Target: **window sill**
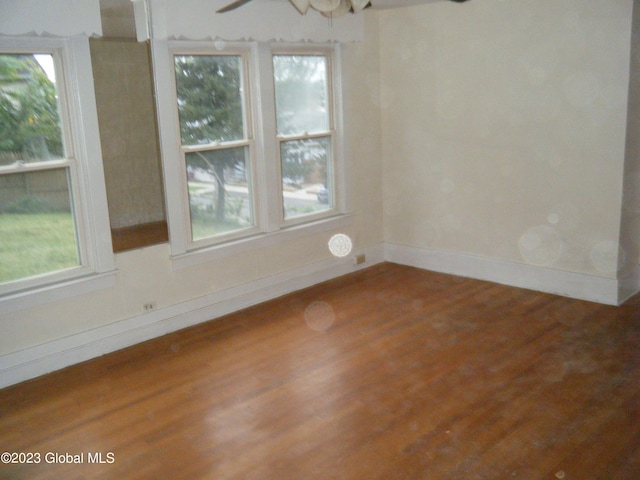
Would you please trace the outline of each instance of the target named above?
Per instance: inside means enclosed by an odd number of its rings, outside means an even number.
[[[48,303],[68,299],[95,291],[109,288],[115,286],[117,271],[113,270],[105,273],[93,274],[44,286],[31,288],[30,289],[8,294],[4,296],[0,297],[0,315],[14,312],[44,305]]]
[[[353,214],[343,214],[332,217],[308,223],[286,227],[274,232],[264,233],[192,251],[182,254],[172,256],[174,271],[198,265],[205,262],[240,254],[254,250],[268,247],[300,238],[350,226],[352,222]]]

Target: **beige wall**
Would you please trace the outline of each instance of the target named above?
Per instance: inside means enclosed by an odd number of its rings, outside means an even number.
[[[380,67],[377,16],[368,14],[365,19],[365,42],[346,45],[343,51],[344,109],[347,154],[351,161],[347,165],[348,170],[347,175],[352,186],[352,210],[358,213],[356,220],[359,244],[372,245],[383,242],[382,191],[382,147],[381,130],[379,77]]]
[[[622,262],[623,268],[621,272],[621,293],[624,297],[635,291],[639,283],[638,278],[639,274],[637,267],[633,269],[633,265],[640,256],[640,0],[634,0],[631,48],[627,132],[624,189],[623,220],[621,228]]]
[[[387,243],[454,252],[615,278],[622,194],[632,0],[597,2],[543,0],[482,0],[461,5],[447,2],[380,13],[382,128],[384,164],[384,230]]]

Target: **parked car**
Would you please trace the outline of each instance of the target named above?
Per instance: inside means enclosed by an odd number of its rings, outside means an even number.
[[[325,204],[329,203],[329,196],[328,191],[326,187],[322,187],[318,190],[317,195],[317,199],[319,203]]]

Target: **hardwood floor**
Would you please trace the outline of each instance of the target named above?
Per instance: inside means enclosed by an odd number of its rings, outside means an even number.
[[[0,391],[0,451],[40,454],[39,465],[0,464],[1,479],[324,479],[640,479],[640,296],[616,308],[385,263],[211,322],[170,335]],[[54,463],[51,453],[76,455],[80,464]],[[99,452],[104,463],[91,463]]]

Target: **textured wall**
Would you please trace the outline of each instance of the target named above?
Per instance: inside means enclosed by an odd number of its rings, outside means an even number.
[[[381,130],[379,77],[380,69],[377,16],[366,14],[365,19],[365,42],[346,44],[343,53],[343,72],[344,121],[347,134],[345,141],[347,158],[351,159],[347,166],[347,175],[351,192],[351,209],[357,213],[356,221],[358,226],[356,230],[359,234],[358,243],[364,246],[383,242],[383,203],[382,191]]]
[[[111,227],[118,228],[164,220],[164,202],[150,71],[150,65],[147,44],[131,41],[91,40],[91,49],[102,150],[107,189]]]
[[[133,5],[131,0],[100,0],[101,22],[104,37],[113,38],[123,38],[136,39],[136,34],[133,10]]]
[[[624,162],[632,0],[592,1],[523,0],[515,1],[486,0],[459,4],[448,2],[380,12],[382,126],[384,163],[385,241],[396,244],[455,252],[615,278],[617,266]]]

